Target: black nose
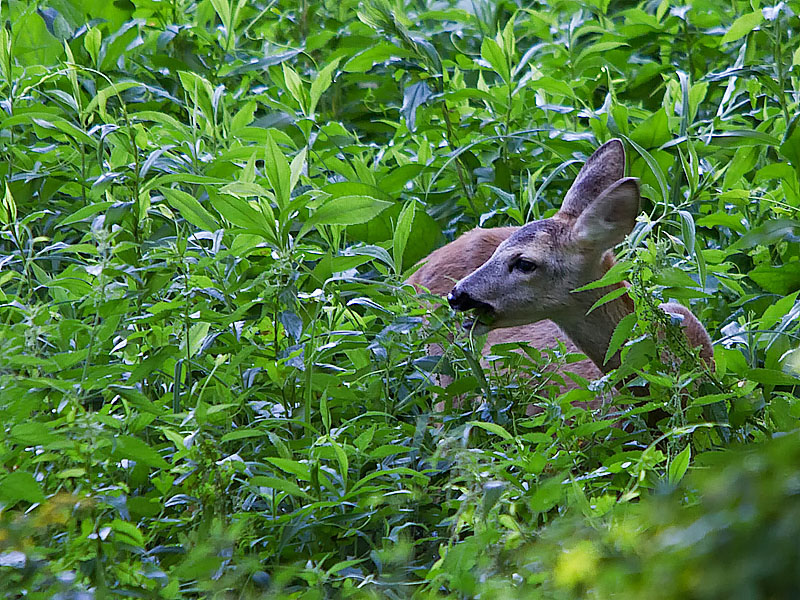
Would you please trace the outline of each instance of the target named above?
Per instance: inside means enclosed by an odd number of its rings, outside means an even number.
[[[475,299],[466,292],[453,288],[453,290],[448,294],[447,299],[450,306],[457,311],[466,311],[471,309],[490,308],[488,304]]]

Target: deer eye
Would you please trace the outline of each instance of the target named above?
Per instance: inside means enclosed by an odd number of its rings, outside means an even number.
[[[525,273],[529,273],[534,271],[537,267],[536,263],[529,260],[523,258],[519,258],[512,264],[512,268],[521,272]]]

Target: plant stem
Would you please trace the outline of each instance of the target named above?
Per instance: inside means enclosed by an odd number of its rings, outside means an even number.
[[[785,97],[785,78],[784,67],[782,63],[783,52],[782,47],[782,31],[779,25],[779,19],[775,19],[775,42],[774,59],[776,64],[778,83],[780,89],[779,100],[785,121],[786,127],[788,127],[791,119]]]
[[[473,200],[473,196],[466,182],[460,157],[456,157],[455,161],[457,174],[461,186],[471,210],[473,214],[477,216],[477,212]],[[453,152],[458,151],[458,143],[454,140],[455,136],[451,122],[449,117],[449,113],[445,99],[443,97],[442,102],[442,112],[446,128],[448,144]]]

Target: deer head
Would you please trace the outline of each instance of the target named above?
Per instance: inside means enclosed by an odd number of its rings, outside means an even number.
[[[448,296],[449,303],[456,310],[474,310],[475,322],[465,326],[475,326],[480,333],[490,329],[527,324],[544,319],[550,319],[557,322],[578,319],[585,315],[587,299],[573,290],[599,278],[604,274],[603,259],[605,252],[622,241],[634,226],[640,202],[638,179],[624,177],[625,155],[622,143],[615,139],[604,144],[588,159],[565,197],[561,208],[552,218],[536,221],[523,226],[497,247],[491,258],[478,269],[458,282]]]

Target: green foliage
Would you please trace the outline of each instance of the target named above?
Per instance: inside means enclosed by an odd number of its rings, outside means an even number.
[[[800,451],[800,439],[794,434],[749,449],[706,453],[698,462],[689,480],[676,489],[662,489],[639,504],[618,505],[612,516],[602,520],[572,516],[556,519],[535,543],[519,544],[509,556],[511,563],[535,565],[527,582],[518,582],[518,597],[543,592],[546,597],[580,597],[590,589],[599,597],[672,599],[677,598],[735,598],[792,597],[800,582],[797,570],[798,503],[796,466]],[[546,572],[546,584],[540,584]]]
[[[800,246],[799,1],[768,5],[706,0],[692,3],[553,0],[549,3],[352,1],[12,1],[0,6],[0,179],[0,587],[5,597],[366,597],[608,597],[774,597],[783,595],[796,562],[796,435],[764,444],[771,436],[798,428]],[[621,369],[563,395],[548,365],[568,365],[581,357],[508,345],[497,347],[485,368],[452,316],[401,285],[416,263],[440,244],[475,226],[518,224],[554,213],[585,156],[611,136],[627,141],[630,175],[641,178],[645,212],[602,284],[629,279],[637,313],[622,323],[612,344],[624,354]],[[658,303],[668,299],[690,304],[716,341],[714,372],[696,359]],[[597,412],[574,405],[593,400],[624,381],[627,387]],[[731,443],[764,445],[743,455],[724,449]],[[434,371],[456,376],[446,390],[434,385]],[[446,362],[427,356],[431,344],[446,346]]]

